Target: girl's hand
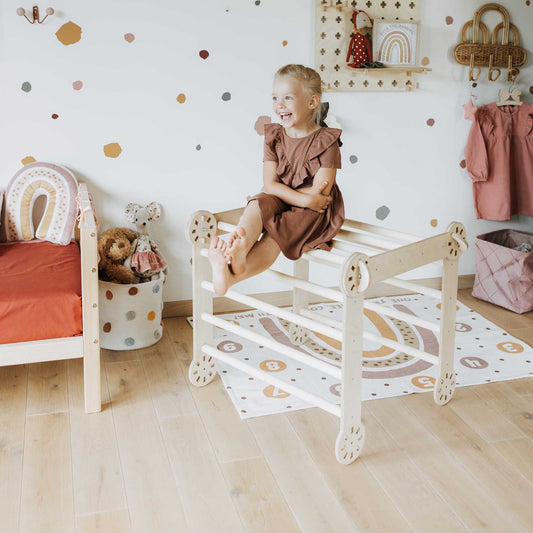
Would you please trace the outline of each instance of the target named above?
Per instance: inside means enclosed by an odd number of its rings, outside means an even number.
[[[325,211],[332,201],[332,196],[321,194],[328,187],[328,182],[326,181],[318,186],[314,186],[304,191],[306,195],[307,193],[308,198],[306,207],[317,212],[322,213]]]

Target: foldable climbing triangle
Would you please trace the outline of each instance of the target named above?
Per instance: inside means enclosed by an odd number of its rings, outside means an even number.
[[[186,233],[193,246],[193,358],[189,371],[190,382],[199,387],[209,384],[216,376],[215,360],[219,360],[302,399],[339,417],[340,429],[335,445],[336,459],[343,464],[350,464],[361,454],[365,433],[361,418],[361,395],[363,352],[363,338],[403,352],[438,366],[439,375],[434,388],[434,400],[437,405],[444,405],[452,398],[455,387],[454,356],[458,261],[461,254],[467,248],[466,233],[462,224],[453,221],[444,233],[424,239],[348,219],[334,240],[333,251],[314,250],[307,252],[295,263],[292,276],[270,269],[264,273],[289,285],[293,290],[293,305],[292,312],[231,289],[225,294],[227,298],[291,322],[289,334],[292,343],[297,346],[305,342],[311,330],[342,342],[342,368],[337,367],[311,357],[300,351],[213,315],[213,287],[207,253],[212,238],[217,234],[234,231],[243,208],[215,214],[200,210],[192,216]],[[339,379],[342,387],[340,407],[232,357],[212,346],[214,325],[276,351]],[[439,351],[438,356],[363,330],[364,308],[429,329],[439,335]],[[380,305],[364,301],[366,291],[379,282],[441,299],[441,316],[438,324]],[[398,275],[437,261],[443,261],[442,290],[436,290],[399,279]],[[309,265],[313,261],[339,270],[339,289],[326,287],[309,281]],[[343,322],[332,320],[307,308],[313,295],[343,303]]]

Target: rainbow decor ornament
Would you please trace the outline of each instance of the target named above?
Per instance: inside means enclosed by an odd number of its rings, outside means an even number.
[[[416,65],[418,54],[419,23],[410,21],[399,21],[375,20],[373,34],[373,52],[374,60],[381,62],[388,66],[397,66]]]

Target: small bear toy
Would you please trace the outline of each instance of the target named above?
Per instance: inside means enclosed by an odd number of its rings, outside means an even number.
[[[99,258],[98,262],[99,276],[101,280],[124,284],[138,283],[139,279],[128,265],[129,259],[133,253],[139,233],[127,228],[112,228],[103,232],[98,239],[98,252]]]
[[[135,226],[139,233],[135,249],[131,259],[131,267],[134,272],[146,282],[154,275],[167,269],[167,262],[162,258],[157,249],[157,245],[149,238],[149,228],[152,222],[161,218],[161,205],[155,202],[152,202],[144,207],[138,204],[132,203],[127,204],[125,212],[127,220]]]

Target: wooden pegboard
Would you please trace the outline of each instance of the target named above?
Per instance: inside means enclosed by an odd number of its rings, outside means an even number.
[[[355,69],[347,66],[345,59],[353,27],[351,19],[354,8],[364,10],[373,19],[409,21],[418,21],[418,8],[421,0],[349,0],[316,0],[315,31],[315,69],[321,74],[325,91],[402,91],[411,90],[418,87],[415,76],[416,72],[423,72],[430,70],[420,66],[408,67],[397,67],[382,69]]]

